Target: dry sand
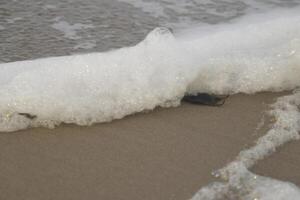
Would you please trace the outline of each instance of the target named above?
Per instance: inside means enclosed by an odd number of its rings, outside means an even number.
[[[267,93],[253,95],[235,95],[229,98],[223,107],[210,107],[185,104],[177,108],[163,109],[157,109],[153,112],[133,115],[111,123],[99,124],[89,127],[80,127],[72,125],[64,125],[52,130],[39,128],[16,132],[0,134],[0,200],[101,200],[185,200],[191,198],[198,189],[214,180],[211,174],[212,170],[220,168],[233,159],[243,149],[252,145],[255,140],[263,133],[266,128],[256,131],[257,127],[269,105],[278,96],[283,94]],[[292,142],[280,148],[278,152],[256,165],[253,170],[260,174],[291,181],[300,185],[300,150],[299,143]]]

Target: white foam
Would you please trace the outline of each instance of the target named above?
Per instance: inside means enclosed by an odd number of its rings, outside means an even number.
[[[58,22],[56,22],[51,25],[51,27],[62,32],[66,38],[74,40],[82,38],[78,35],[78,31],[82,30],[83,29],[87,29],[94,28],[94,26],[90,24],[83,24],[79,23],[71,24],[65,21],[61,20],[59,19],[61,18],[57,18],[54,20]]]
[[[82,42],[73,47],[73,49],[91,49],[97,46],[96,41],[85,41],[83,42]]]
[[[12,18],[6,19],[6,22],[10,24],[14,24],[14,23],[23,19],[22,17],[16,17]]]
[[[160,25],[166,26],[178,30],[199,24],[199,22],[204,23],[219,23],[238,16],[252,13],[257,12],[265,12],[272,9],[286,6],[287,7],[293,5],[299,5],[300,2],[296,0],[290,0],[286,1],[282,0],[269,0],[265,1],[257,0],[225,0],[221,1],[209,0],[198,0],[194,1],[186,0],[166,0],[162,1],[148,0],[117,0],[121,2],[127,3],[149,15],[158,18]]]
[[[164,13],[164,9],[161,5],[160,2],[155,2],[139,0],[119,0],[117,1],[129,3],[133,5],[133,6],[137,8],[141,8],[144,12],[148,13],[156,17],[164,17],[167,15]]]
[[[48,10],[56,9],[57,7],[57,6],[49,4],[47,4],[43,6],[43,9]]]
[[[138,45],[109,52],[41,59],[37,60],[8,63],[0,65],[0,111],[2,115],[0,131],[11,131],[36,126],[54,127],[62,122],[83,125],[88,125],[98,122],[105,122],[121,118],[127,115],[145,110],[150,110],[158,106],[166,107],[179,105],[180,100],[185,93],[201,92],[220,93],[224,94],[241,92],[250,93],[262,91],[277,91],[295,88],[300,85],[299,75],[300,71],[299,61],[300,39],[300,17],[296,11],[280,11],[248,17],[228,24],[211,26],[185,35],[179,35],[175,37],[166,29],[160,28],[154,30]],[[17,113],[29,113],[38,117],[32,121]]]
[[[240,92],[253,93],[259,91],[276,91],[294,88],[299,85],[300,81],[298,77],[299,73],[299,14],[292,16],[286,13],[280,17],[275,14],[266,16],[262,14],[252,18],[247,18],[247,23],[234,21],[237,24],[230,24],[227,26],[210,26],[204,27],[199,30],[200,39],[194,39],[198,36],[193,32],[191,36],[192,43],[196,44],[192,50],[194,52],[201,52],[202,60],[200,62],[203,67],[199,70],[197,78],[193,83],[189,85],[189,91],[193,92],[198,90],[216,93],[233,93]],[[263,22],[257,23],[260,18]],[[217,30],[212,34],[213,29]]]
[[[163,19],[163,25],[177,29],[185,28],[195,24],[199,24],[199,19],[194,19],[195,16],[204,15],[210,15],[208,14],[224,17],[232,17],[236,15],[236,11],[232,10],[220,12],[216,11],[220,4],[224,5],[225,2],[219,2],[208,0],[203,0],[198,2],[187,0],[165,0],[164,2],[156,1],[131,0],[130,0],[119,0],[117,1],[128,3],[153,17]],[[194,8],[200,8],[195,11]],[[233,3],[231,1],[226,3]]]
[[[291,183],[279,181],[269,178],[258,176],[248,171],[247,169],[255,164],[258,160],[262,159],[275,151],[277,147],[289,141],[299,139],[300,125],[300,114],[299,110],[300,102],[300,90],[294,92],[294,94],[279,98],[272,108],[271,114],[275,121],[273,127],[268,131],[266,135],[260,138],[254,146],[241,152],[238,156],[237,159],[213,174],[217,177],[220,177],[223,181],[214,183],[201,189],[193,198],[192,200],[208,200],[237,199],[251,200],[255,199],[260,200],[293,200],[300,199],[300,189]]]
[[[236,173],[231,175],[226,181],[219,182],[215,182],[199,190],[194,196],[191,200],[222,200],[226,199],[231,200],[239,199],[246,200],[298,200],[300,197],[300,189],[292,183],[280,181],[273,179],[256,175],[248,171],[243,165],[239,165],[235,163],[234,170]]]
[[[107,122],[133,113],[152,109],[158,106],[166,107],[179,105],[184,93],[204,92],[224,94],[231,94],[240,92],[251,93],[262,91],[278,91],[295,89],[300,86],[300,23],[299,8],[287,11],[276,11],[269,13],[245,17],[239,20],[234,20],[227,24],[206,26],[183,32],[174,36],[167,29],[161,28],[156,29],[149,34],[145,40],[133,47],[124,48],[110,52],[49,58],[27,61],[0,64],[0,131],[13,131],[30,127],[43,126],[52,128],[61,123],[75,123],[81,125],[88,125],[98,122]],[[255,175],[246,169],[274,151],[277,147],[290,140],[299,139],[300,123],[299,107],[300,103],[300,92],[296,89],[293,95],[281,98],[275,104],[271,113],[276,121],[273,128],[251,148],[240,153],[236,160],[226,166],[217,173],[223,180],[203,188],[196,194],[193,200],[213,199],[217,200],[227,198],[232,199],[259,199],[263,200],[300,199],[300,191],[295,185]],[[65,31],[66,36],[74,39],[78,37],[76,31],[81,25],[68,29],[60,22],[61,31]],[[31,119],[18,113],[27,113],[38,117]]]

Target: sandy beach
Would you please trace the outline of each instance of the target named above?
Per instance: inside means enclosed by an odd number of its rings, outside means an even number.
[[[0,0],[0,200],[192,200],[300,200],[300,139],[300,117],[300,0],[270,0],[266,1],[250,0],[102,0],[36,0],[16,1]],[[223,94],[235,94],[227,98],[225,104],[219,107],[194,105],[183,102],[181,106],[168,108],[172,105],[177,105],[184,95],[198,93]],[[272,115],[268,115],[272,104],[276,101]],[[52,127],[61,123],[57,128],[49,129],[41,127]],[[277,97],[287,95],[277,101]],[[271,153],[268,157],[258,160]]]
[[[183,200],[191,198],[200,188],[215,180],[211,172],[222,167],[234,158],[241,150],[251,146],[257,138],[267,130],[268,120],[265,116],[265,124],[262,128],[259,125],[270,105],[276,98],[285,93],[262,93],[254,95],[236,95],[229,97],[224,106],[219,107],[198,106],[184,103],[181,107],[165,109],[157,109],[148,113],[140,113],[110,123],[98,124],[88,127],[81,127],[73,125],[63,125],[53,130],[38,128],[11,133],[0,133],[0,199],[11,200],[32,200],[36,199],[75,200],[87,199],[126,200],[142,199],[146,200]],[[280,148],[277,153],[258,163],[252,170],[256,173],[292,182],[300,186],[300,159],[299,155],[300,150],[298,142],[292,142]]]

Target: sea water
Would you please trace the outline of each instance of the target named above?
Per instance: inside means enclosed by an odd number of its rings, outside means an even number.
[[[152,109],[158,106],[165,107],[178,106],[182,97],[188,93],[204,92],[218,94],[253,93],[263,91],[273,91],[294,90],[294,94],[278,99],[271,112],[276,121],[271,129],[253,147],[241,152],[234,161],[215,173],[222,180],[201,189],[192,200],[213,199],[300,199],[300,192],[296,185],[253,174],[247,170],[257,161],[274,152],[276,148],[288,141],[299,138],[300,122],[299,110],[300,100],[300,93],[297,89],[300,85],[300,8],[297,1],[288,1],[272,0],[263,2],[254,0],[248,1],[165,1],[132,1],[128,0],[96,2],[90,1],[83,3],[75,1],[69,3],[62,1],[52,4],[41,1],[35,4],[30,0],[20,2],[9,2],[5,3],[0,22],[1,53],[0,76],[0,131],[14,131],[31,127],[42,126],[52,128],[63,122],[86,125],[118,119],[133,113]],[[100,10],[104,13],[95,19],[88,14]],[[45,58],[49,56],[72,54],[80,52],[86,54]],[[32,5],[31,12],[19,8],[26,5]],[[36,118],[31,119],[19,113],[27,113]],[[35,36],[35,28],[42,30]],[[100,17],[112,19],[104,22]],[[129,16],[123,16],[125,8]],[[12,13],[6,11],[10,9],[16,10]],[[101,50],[101,53],[87,53]],[[104,12],[111,8],[114,12]],[[77,8],[81,8],[78,17]],[[32,12],[38,16],[32,17]]]

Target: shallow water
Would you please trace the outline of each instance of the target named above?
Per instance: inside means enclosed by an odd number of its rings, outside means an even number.
[[[156,27],[161,26],[167,26],[176,30],[196,24],[201,23],[220,23],[247,13],[259,10],[263,11],[275,7],[292,7],[300,2],[296,0],[270,0],[266,1],[252,0],[228,0],[224,1],[208,0],[196,0],[192,1],[186,0],[146,0],[140,0],[136,1],[132,0],[55,0],[51,1],[43,0],[27,0],[19,1],[15,0],[9,1],[2,0],[0,3],[0,62],[7,62],[53,56],[67,55],[88,52],[102,51],[135,44],[142,40],[146,34]]]

